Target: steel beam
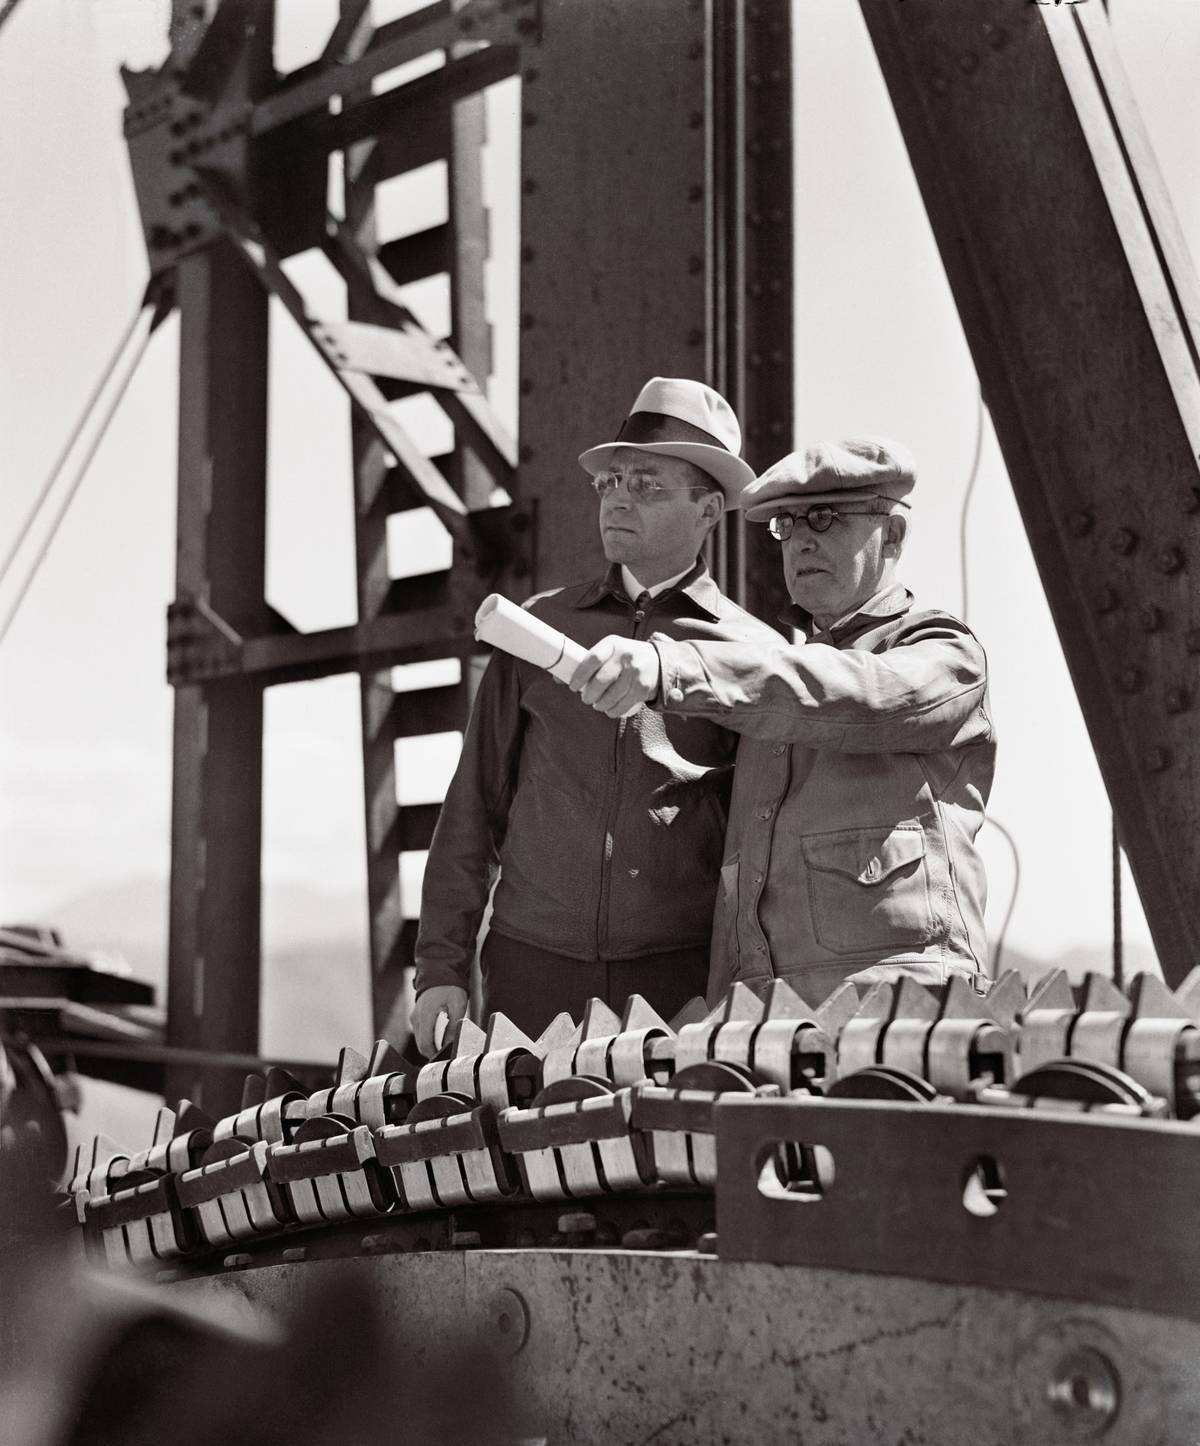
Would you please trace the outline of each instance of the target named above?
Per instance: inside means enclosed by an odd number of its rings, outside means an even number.
[[[953,7],[935,0],[860,0],[917,177],[1166,978],[1177,985],[1200,955],[1200,733],[1195,724],[1200,650],[1200,498],[1196,458],[1200,389],[1189,319],[1197,291],[1184,248],[1174,245],[1169,200],[1147,162],[1148,146],[1097,5],[1053,7],[998,0]]]
[[[707,378],[709,235],[708,189],[707,24],[703,4],[631,5],[621,0],[546,0],[541,45],[527,50],[522,71],[520,433],[522,502],[537,506],[537,589],[584,577],[602,567],[595,506],[575,458],[586,445],[613,438],[639,388],[651,374]]]
[[[257,678],[238,677],[175,690],[167,1043],[184,1049],[258,1052],[263,692]],[[177,298],[181,317],[176,596],[210,609],[244,634],[265,630],[267,299],[230,244],[220,242],[180,262],[177,271]],[[241,20],[239,61],[228,81],[250,102],[270,84],[274,10],[269,3],[240,1],[227,12]],[[168,1098],[187,1097],[216,1113],[237,1103],[227,1072],[176,1064],[165,1071]],[[172,10],[172,37],[180,54],[192,43],[196,13],[176,0]]]
[[[185,1048],[258,1052],[262,753],[263,692],[258,678],[241,677],[180,687],[175,694],[168,1043]],[[181,334],[177,597],[199,599],[246,628],[262,615],[265,565],[267,298],[231,247],[222,243],[180,264],[178,276]],[[167,1097],[187,1097],[215,1112],[234,1104],[227,1074],[174,1065],[167,1070]]]
[[[735,407],[743,426],[745,459],[760,472],[793,447],[794,397],[792,100],[790,7],[782,0],[714,0],[711,40],[712,100],[710,183],[712,246],[710,293],[710,371],[715,384]],[[735,513],[718,534],[715,561],[718,578],[729,593],[764,620],[774,622],[788,601],[777,547],[762,526],[749,525]]]

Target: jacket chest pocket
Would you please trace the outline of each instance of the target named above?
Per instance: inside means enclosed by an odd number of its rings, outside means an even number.
[[[892,953],[928,944],[934,935],[924,831],[919,823],[841,831],[802,839],[814,936],[823,948],[839,954]]]

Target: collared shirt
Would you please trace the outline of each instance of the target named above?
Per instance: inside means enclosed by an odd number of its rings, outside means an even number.
[[[645,592],[652,597],[656,597],[672,588],[690,574],[697,565],[693,563],[672,577],[648,587],[644,587],[629,568],[622,564],[620,569],[623,585],[630,600],[635,601]]]
[[[911,609],[914,601],[913,595],[905,586],[893,581],[825,629],[821,628],[806,610],[794,603],[783,609],[780,620],[804,633],[808,642],[830,643],[835,646],[842,646],[860,631],[863,626],[875,621],[899,616]]]

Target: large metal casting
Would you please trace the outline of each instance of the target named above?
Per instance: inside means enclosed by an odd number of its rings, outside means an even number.
[[[1098,3],[1051,7],[1007,0],[957,6],[934,0],[862,0],[862,6],[918,180],[1166,977],[1177,984],[1200,955],[1200,732],[1197,728],[1200,599],[1194,573],[1200,562],[1200,384],[1196,346],[1200,290],[1117,59],[1106,16]]]

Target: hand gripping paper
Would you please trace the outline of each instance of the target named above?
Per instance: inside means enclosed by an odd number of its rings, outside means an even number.
[[[546,670],[562,682],[568,681],[587,650],[563,634],[499,594],[490,594],[481,604],[475,617],[475,635],[477,639]]]

